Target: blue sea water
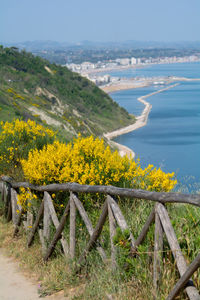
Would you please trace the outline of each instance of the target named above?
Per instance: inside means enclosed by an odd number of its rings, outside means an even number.
[[[196,188],[191,186],[194,182],[200,184],[200,82],[182,82],[177,86],[171,89],[145,99],[152,104],[152,109],[146,126],[134,131],[116,138],[115,141],[131,148],[141,160],[141,164],[145,166],[151,163],[167,172],[175,172],[179,181],[183,184],[186,184],[188,190],[199,189],[198,184],[196,184]],[[133,70],[128,70],[111,74],[123,77],[134,77],[133,72],[137,72],[137,76],[153,77],[156,76],[175,76],[191,78],[200,78],[200,63],[185,63],[181,64],[161,65],[154,65],[143,69]],[[128,90],[116,92],[111,94],[112,98],[131,113],[136,115],[140,115],[144,107],[141,103],[137,101],[138,97],[148,94],[160,88],[153,86],[144,88]]]
[[[167,76],[175,76],[179,77],[196,78],[200,78],[200,62],[195,62],[193,63],[185,63],[163,64],[154,64],[143,68],[131,69],[108,72],[112,76],[131,78],[132,77],[142,77]]]

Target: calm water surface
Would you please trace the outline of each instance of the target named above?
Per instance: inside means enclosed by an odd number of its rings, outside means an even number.
[[[144,166],[151,163],[167,172],[175,171],[180,182],[187,185],[190,191],[190,184],[196,183],[200,182],[200,82],[181,82],[179,86],[147,98],[146,100],[152,104],[152,109],[149,116],[148,122],[146,126],[130,133],[118,137],[114,140],[132,149],[141,160],[141,164]],[[200,63],[183,63],[185,64],[155,65],[145,69],[133,70],[139,73],[138,77],[143,75],[148,77],[159,76],[166,76],[171,75],[183,77],[200,78]],[[131,113],[136,115],[140,115],[144,107],[136,98],[161,88],[157,87],[142,88],[117,92],[111,94],[112,98]],[[127,77],[133,77],[132,70],[127,70],[120,73],[118,72],[116,76]]]

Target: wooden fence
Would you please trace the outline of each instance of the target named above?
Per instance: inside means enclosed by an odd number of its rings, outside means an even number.
[[[144,240],[151,224],[155,221],[154,248],[153,273],[153,283],[156,292],[158,290],[159,278],[161,270],[163,245],[163,238],[164,232],[166,236],[180,275],[180,278],[168,296],[166,300],[173,300],[184,288],[190,300],[199,300],[200,296],[198,291],[195,287],[191,278],[193,274],[200,266],[200,252],[188,267],[183,255],[173,228],[167,211],[165,207],[165,203],[186,203],[200,207],[200,195],[188,195],[176,193],[162,193],[114,187],[112,186],[97,186],[81,185],[76,183],[54,184],[43,186],[38,186],[32,185],[26,182],[15,182],[10,178],[2,175],[0,184],[1,198],[4,208],[4,214],[7,220],[13,222],[14,226],[14,237],[18,233],[20,225],[23,224],[26,228],[30,227],[27,244],[29,248],[33,243],[36,232],[38,232],[42,246],[44,262],[47,262],[55,249],[57,243],[60,239],[64,255],[73,259],[75,258],[76,240],[76,211],[77,209],[82,219],[85,224],[90,237],[85,249],[77,260],[76,272],[79,272],[87,260],[87,254],[95,247],[99,253],[103,261],[106,261],[106,254],[99,241],[102,230],[105,223],[108,217],[110,236],[112,266],[116,268],[116,249],[113,240],[116,230],[117,224],[123,230],[128,229],[127,223],[117,203],[114,198],[116,196],[138,199],[143,199],[156,202],[137,239],[130,232],[131,250],[132,253],[137,253],[137,248]],[[79,200],[78,193],[98,193],[106,195],[106,199],[103,205],[101,214],[94,229],[82,202]],[[43,199],[37,212],[34,212],[36,216],[33,221],[33,215],[28,212],[24,212],[22,207],[17,202],[17,192],[20,187],[29,188],[33,191],[43,192]],[[62,216],[59,221],[52,199],[49,193],[55,193],[61,191],[68,191],[70,196]],[[65,224],[69,216],[69,243],[65,237],[63,231]],[[52,222],[55,227],[55,232],[50,242],[50,225]],[[22,221],[22,215],[26,214],[26,222]],[[49,240],[48,247],[44,241]]]

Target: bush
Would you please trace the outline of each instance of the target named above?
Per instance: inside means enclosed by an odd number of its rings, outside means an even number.
[[[159,191],[168,191],[172,189],[177,182],[173,178],[175,173],[167,174],[159,169],[153,168],[152,164],[143,170],[138,162],[128,158],[127,156],[123,157],[119,155],[118,151],[112,152],[109,146],[106,146],[103,139],[95,138],[92,136],[85,138],[80,136],[76,139],[74,139],[72,143],[65,144],[57,141],[50,145],[46,145],[42,150],[36,149],[30,151],[27,159],[21,160],[24,173],[26,179],[35,184],[45,184],[67,182],[76,182],[81,184],[100,185],[113,185],[121,187],[129,187],[140,188]]]
[[[21,158],[26,159],[30,150],[37,148],[38,150],[42,149],[44,145],[53,142],[55,134],[53,131],[40,125],[36,124],[37,123],[29,119],[27,122],[17,119],[12,122],[1,122],[0,139],[0,172],[13,177],[19,179],[15,177],[21,172]]]

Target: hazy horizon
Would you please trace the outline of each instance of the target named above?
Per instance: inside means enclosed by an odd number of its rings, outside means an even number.
[[[52,0],[2,0],[0,14],[0,42],[5,43],[19,43],[27,41],[54,41],[61,42],[78,43],[82,41],[101,42],[109,42],[144,41],[167,42],[195,42],[200,40],[199,34],[200,22],[199,14],[200,12],[200,0],[180,0],[163,2],[159,0],[142,0],[139,2],[132,0],[124,0],[123,3],[118,0],[103,0],[100,2],[89,0],[82,1],[78,0],[69,1],[63,0],[56,1]]]
[[[125,44],[129,42],[148,43],[172,44],[191,43],[200,43],[200,38],[196,40],[181,40],[177,41],[167,40],[144,40],[133,40],[119,40],[115,41],[109,40],[106,41],[102,40],[89,40],[85,39],[85,40],[74,41],[70,41],[64,40],[60,41],[51,39],[35,39],[12,41],[5,41],[2,43],[6,44],[17,43],[15,44],[24,43],[44,42],[50,42],[62,44],[69,44],[73,45],[78,44],[76,45],[83,43],[87,43],[100,44],[107,44],[111,43],[115,44],[120,43]],[[1,43],[1,39],[0,41]]]

